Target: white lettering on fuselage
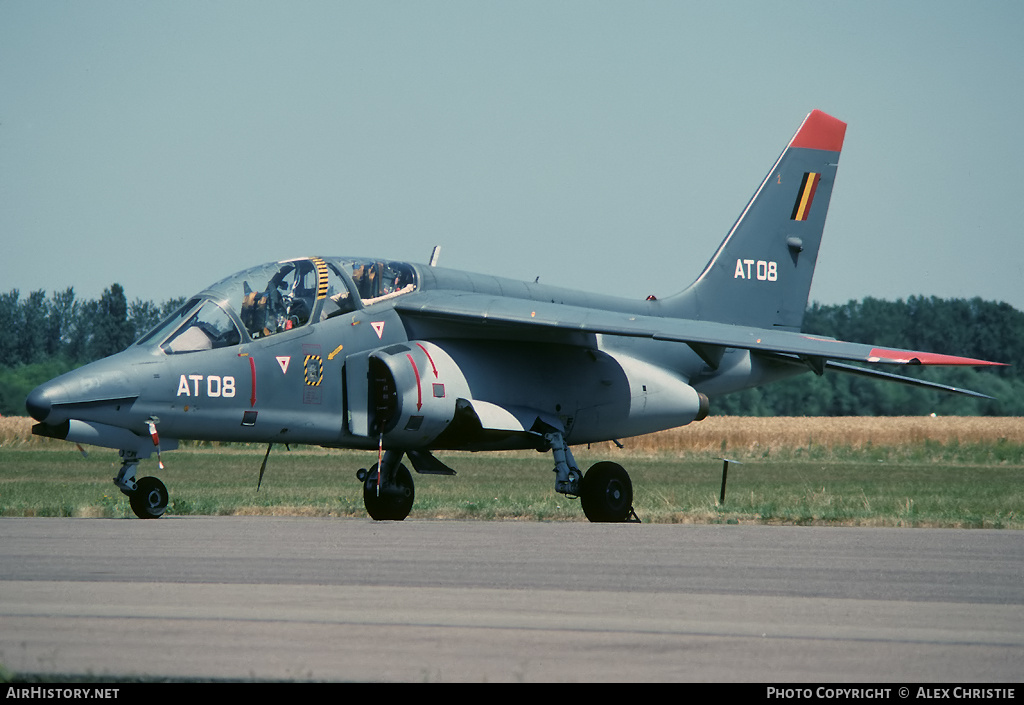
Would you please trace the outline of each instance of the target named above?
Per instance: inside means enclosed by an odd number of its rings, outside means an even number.
[[[201,390],[209,397],[234,397],[236,389],[234,376],[220,376],[212,375],[206,376],[195,374],[187,375],[181,374],[177,391],[177,396],[200,396]],[[199,384],[205,379],[206,383],[203,388]]]
[[[750,259],[737,259],[734,275],[734,278],[745,279],[756,279],[760,281],[777,281],[778,277],[778,266],[776,262]]]

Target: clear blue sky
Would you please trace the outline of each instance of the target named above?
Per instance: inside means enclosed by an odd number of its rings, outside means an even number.
[[[435,244],[442,245],[441,265],[634,297],[676,293],[698,274],[807,112],[817,107],[850,123],[811,297],[822,303],[919,295],[997,299],[1024,310],[1024,1],[686,2],[682,1],[346,2],[0,0],[0,291],[74,288],[80,298],[95,298],[114,281],[124,285],[128,297],[156,300],[193,293],[223,276],[258,263],[303,255],[369,255],[424,262]]]

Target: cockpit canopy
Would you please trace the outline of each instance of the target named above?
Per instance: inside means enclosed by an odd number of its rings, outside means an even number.
[[[227,347],[289,331],[414,291],[417,284],[415,270],[409,263],[353,258],[317,258],[313,257],[266,264],[243,271],[218,282],[191,299],[186,304],[138,341],[138,345],[159,344],[164,352],[172,354]]]

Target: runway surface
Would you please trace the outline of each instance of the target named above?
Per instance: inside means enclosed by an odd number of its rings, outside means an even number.
[[[423,521],[249,517],[167,517],[157,520],[0,518],[0,663],[14,672],[244,679],[358,681],[523,681],[906,682],[1020,682],[1024,676],[1024,534],[1010,531]]]

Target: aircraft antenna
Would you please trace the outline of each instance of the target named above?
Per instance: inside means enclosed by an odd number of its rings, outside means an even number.
[[[434,267],[436,266],[438,261],[441,248],[439,244],[433,247],[429,262],[429,266]]]
[[[257,488],[257,492],[259,491],[272,447],[273,447],[273,443],[268,443],[267,451],[262,462],[259,475]]]

